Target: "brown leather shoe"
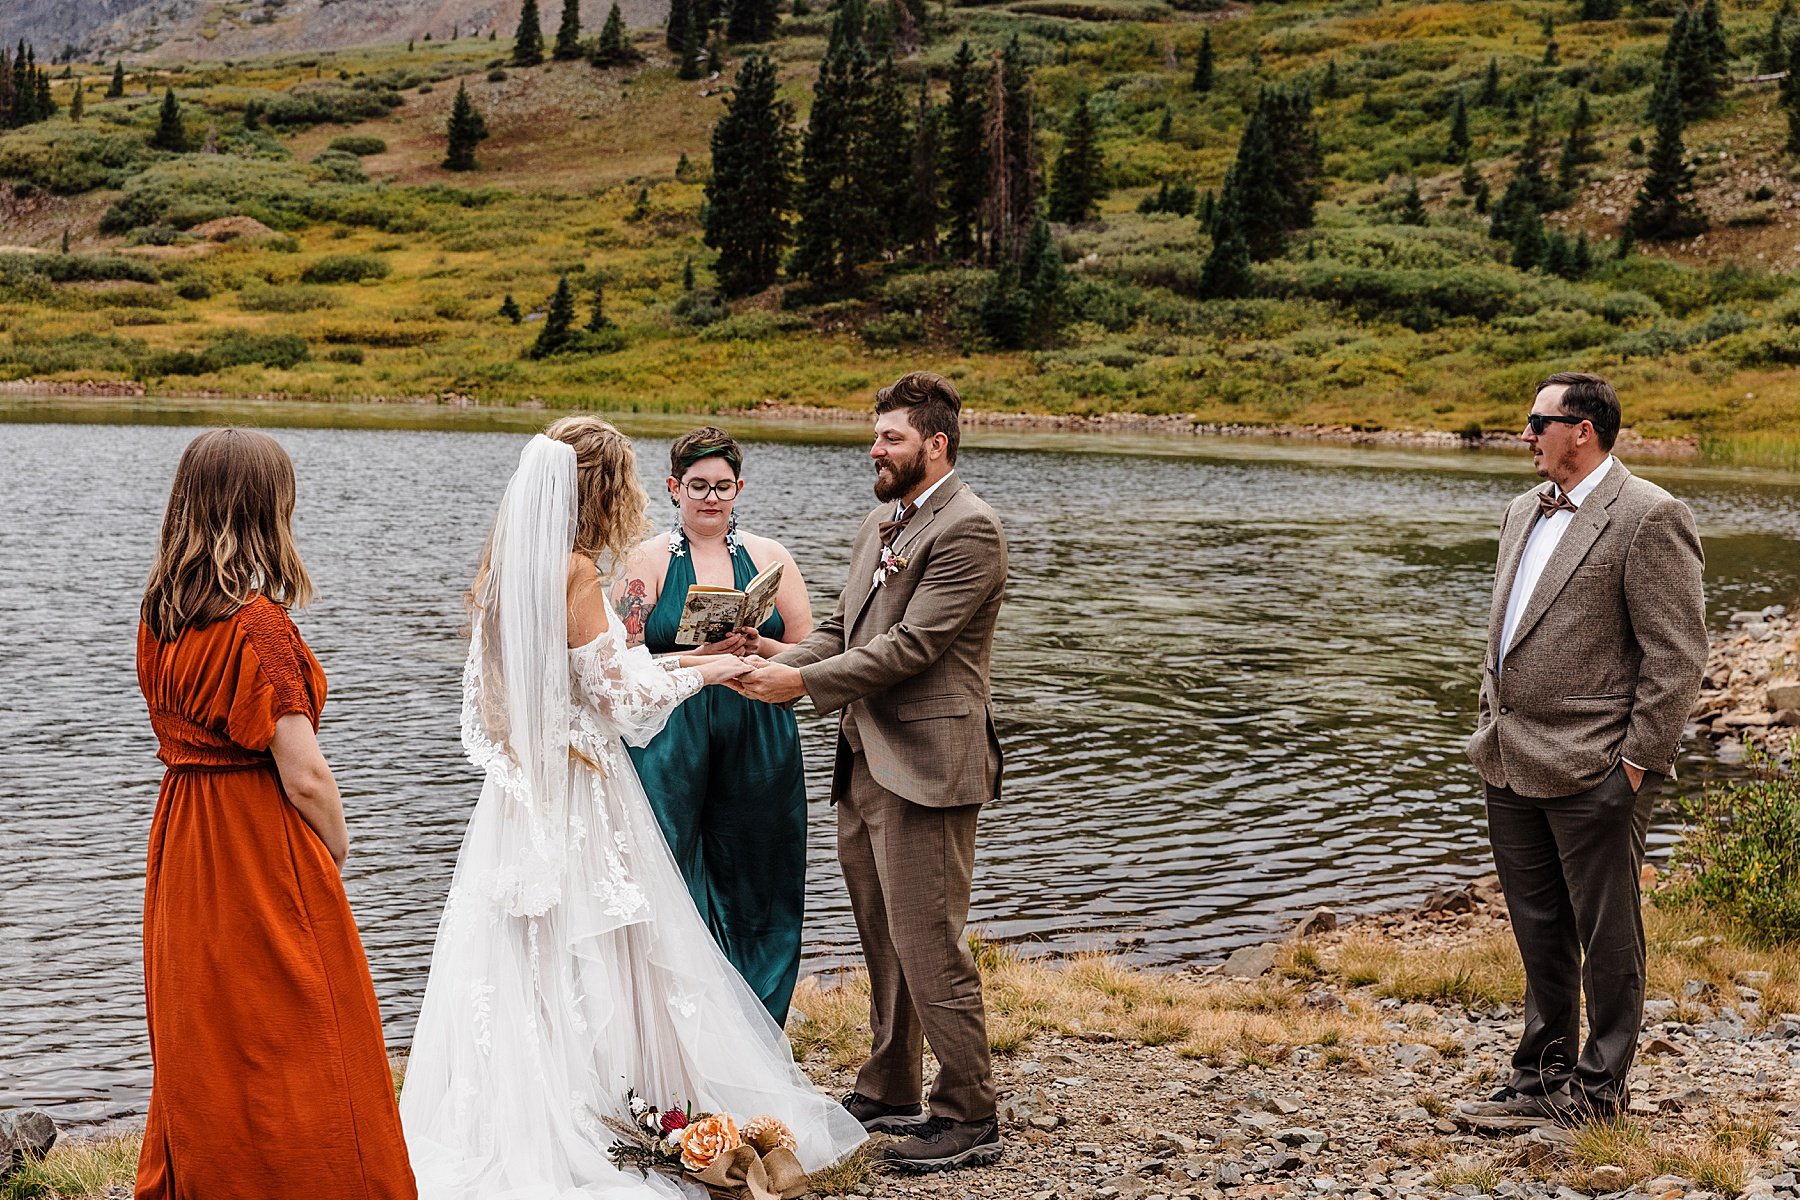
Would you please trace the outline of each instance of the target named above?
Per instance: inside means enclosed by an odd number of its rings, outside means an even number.
[[[1457,1106],[1452,1115],[1453,1121],[1479,1131],[1498,1132],[1522,1131],[1544,1126],[1576,1124],[1580,1115],[1574,1105],[1565,1099],[1523,1094],[1509,1086],[1500,1088],[1488,1101],[1466,1102]]]
[[[882,1157],[883,1164],[893,1170],[915,1173],[935,1172],[966,1166],[986,1166],[998,1161],[1004,1149],[994,1117],[963,1123],[945,1117],[933,1116],[917,1127],[910,1136],[888,1147]]]

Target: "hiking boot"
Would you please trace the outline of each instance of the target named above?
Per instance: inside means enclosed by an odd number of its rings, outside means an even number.
[[[999,1159],[1004,1147],[999,1137],[995,1117],[962,1123],[942,1116],[933,1116],[914,1129],[911,1135],[887,1148],[882,1157],[882,1163],[890,1169],[913,1173],[923,1173],[953,1169],[958,1167],[990,1165]]]
[[[857,1092],[853,1092],[841,1099],[842,1106],[861,1123],[865,1131],[899,1134],[911,1133],[922,1124],[925,1118],[918,1103],[902,1106],[888,1105]]]
[[[1574,1124],[1580,1116],[1574,1106],[1567,1101],[1544,1096],[1526,1095],[1507,1085],[1499,1089],[1489,1100],[1466,1102],[1458,1105],[1451,1116],[1457,1123],[1480,1131],[1501,1132],[1528,1130],[1545,1126],[1564,1126]]]

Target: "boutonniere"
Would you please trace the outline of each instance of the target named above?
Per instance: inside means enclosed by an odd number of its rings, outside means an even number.
[[[891,546],[883,545],[880,550],[878,565],[872,577],[872,587],[877,589],[883,586],[889,577],[905,568],[908,562],[907,558],[897,553]]]

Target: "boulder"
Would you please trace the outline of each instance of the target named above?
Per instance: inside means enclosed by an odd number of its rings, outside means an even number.
[[[1295,931],[1296,937],[1305,938],[1332,931],[1338,927],[1338,919],[1331,908],[1321,907],[1315,909],[1311,914],[1300,922]]]
[[[42,1159],[57,1142],[58,1131],[53,1119],[41,1110],[26,1108],[0,1112],[0,1180],[16,1172],[27,1160]]]
[[[1766,708],[1773,713],[1791,709],[1800,709],[1800,679],[1786,677],[1770,681],[1764,689],[1764,699]]]
[[[1223,967],[1223,974],[1235,978],[1257,978],[1274,969],[1279,947],[1271,942],[1238,949],[1229,956]]]

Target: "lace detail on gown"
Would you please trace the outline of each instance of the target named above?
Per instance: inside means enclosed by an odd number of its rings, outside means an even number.
[[[464,711],[464,746],[488,777],[464,841],[442,918],[401,1102],[409,1148],[424,1200],[556,1200],[676,1196],[680,1188],[664,1178],[615,1169],[605,1154],[614,1139],[598,1117],[624,1114],[625,1089],[747,1117],[774,1114],[796,1131],[802,1164],[813,1169],[842,1158],[865,1138],[861,1128],[835,1101],[818,1093],[794,1064],[787,1040],[718,949],[690,899],[623,746],[625,740],[641,745],[658,734],[675,708],[703,686],[699,671],[656,660],[613,625],[589,644],[570,651],[566,836],[558,880],[522,879],[516,855],[529,849],[507,840],[503,808],[529,790],[505,750],[491,744],[479,715]],[[556,898],[541,912],[516,905],[521,887]]]

